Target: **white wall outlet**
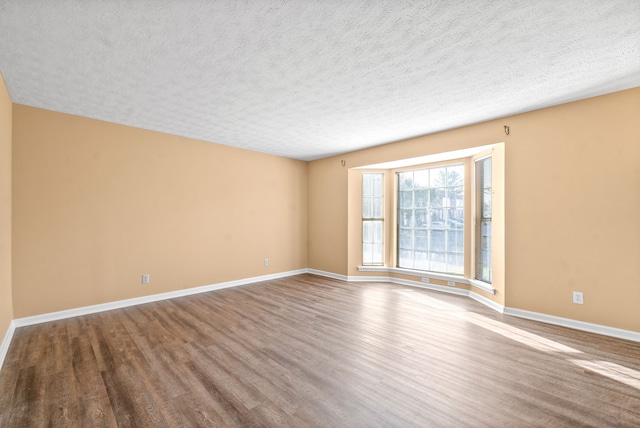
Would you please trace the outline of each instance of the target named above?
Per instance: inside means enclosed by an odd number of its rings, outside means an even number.
[[[455,281],[447,281],[447,285],[451,287],[455,287],[456,285]]]
[[[269,260],[270,259],[266,258],[264,260],[264,266],[268,266],[269,264]]]
[[[421,279],[422,283],[429,283],[430,281],[428,277],[422,277]]]
[[[150,275],[148,274],[143,274],[142,277],[142,284],[148,284],[150,281]]]
[[[575,291],[573,293],[573,303],[576,304],[584,304],[584,299],[583,292],[579,292]]]

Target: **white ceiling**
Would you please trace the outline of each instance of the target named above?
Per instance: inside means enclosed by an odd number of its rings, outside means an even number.
[[[311,160],[640,85],[640,0],[470,0],[466,1],[262,0],[226,1],[184,0],[0,0],[0,64],[13,102],[303,160]]]

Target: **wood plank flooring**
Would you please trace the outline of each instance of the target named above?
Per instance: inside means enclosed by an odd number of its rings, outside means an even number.
[[[640,427],[640,344],[504,316],[467,298],[385,283],[350,283],[309,275],[293,277],[21,328],[16,331],[0,376],[0,427],[375,427]]]

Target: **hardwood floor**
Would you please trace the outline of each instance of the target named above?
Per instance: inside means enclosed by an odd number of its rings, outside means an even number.
[[[293,277],[21,328],[17,329],[0,376],[0,426],[141,427],[249,426],[298,427],[550,427],[555,426],[640,427],[640,344],[504,316],[464,297],[384,283],[350,283],[309,275]]]

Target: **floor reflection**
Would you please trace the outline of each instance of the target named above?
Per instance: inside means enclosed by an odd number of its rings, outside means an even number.
[[[597,361],[590,359],[589,355],[581,351],[555,341],[510,325],[505,323],[464,309],[434,297],[426,295],[418,291],[408,290],[393,290],[433,309],[451,311],[451,315],[510,339],[540,351],[575,355],[580,354],[581,359],[567,358],[568,361],[585,369],[635,388],[640,389],[640,371],[635,370],[609,361]]]

